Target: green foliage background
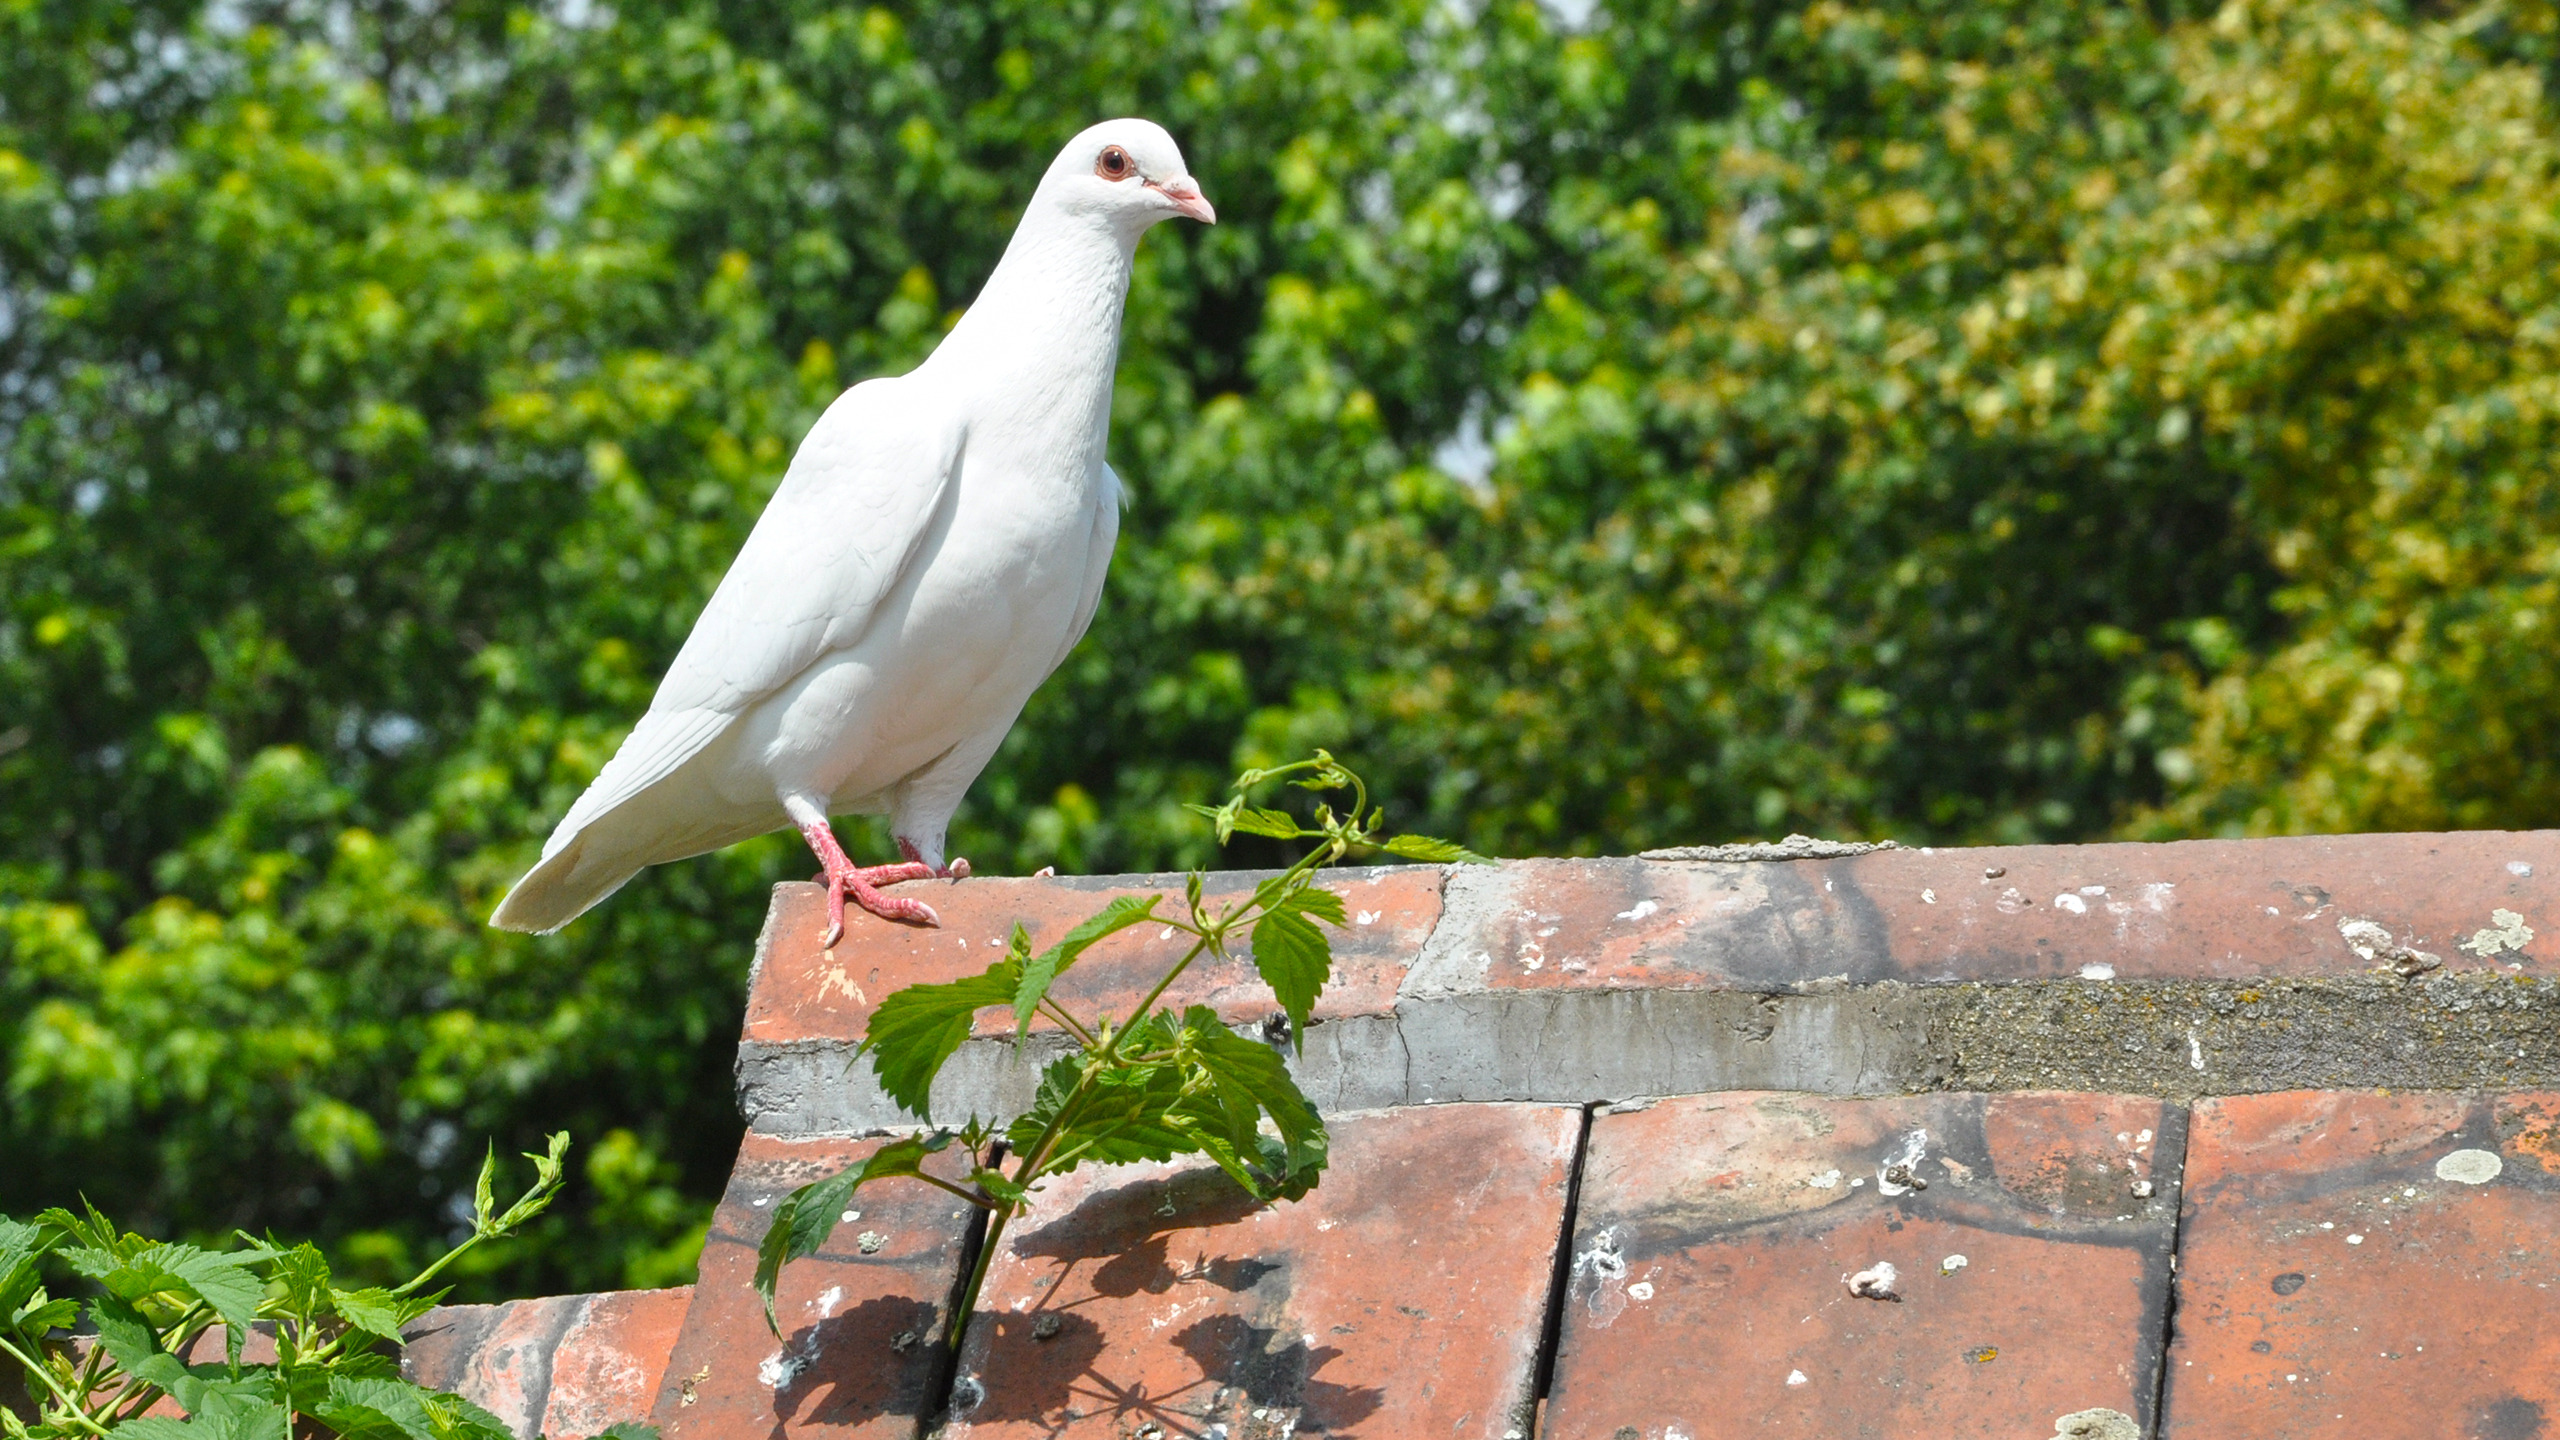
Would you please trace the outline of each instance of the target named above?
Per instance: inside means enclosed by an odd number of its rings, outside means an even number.
[[[2560,169],[2551,0],[2416,9],[2328,0],[2136,7],[2093,0],[1624,0],[1570,13],[1509,1],[820,4],[0,0],[0,1173],[0,1211],[95,1195],[146,1228],[314,1234],[384,1276],[448,1238],[480,1149],[574,1129],[584,1168],[556,1213],[468,1279],[468,1296],[683,1280],[737,1132],[727,1072],[765,887],[811,868],[788,835],[654,872],[556,939],[500,936],[478,922],[632,719],[810,419],[842,385],[914,363],[985,276],[1039,167],[1092,118],[1149,113],[1180,137],[1225,223],[1161,231],[1143,247],[1122,357],[1112,456],[1134,497],[1102,617],[974,792],[954,839],[986,871],[1145,869],[1221,862],[1186,801],[1315,743],[1360,759],[1402,823],[1500,854],[1615,851],[1799,829],[1941,842],[2560,823]]]

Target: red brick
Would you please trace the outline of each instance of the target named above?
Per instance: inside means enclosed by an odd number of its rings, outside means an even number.
[[[539,1433],[551,1380],[553,1353],[589,1297],[572,1295],[514,1301],[496,1305],[439,1307],[408,1328],[402,1368],[409,1379],[431,1389],[462,1395],[496,1415],[515,1435],[528,1436]]]
[[[1119,895],[1165,896],[1161,909],[1179,913],[1183,881],[1178,877],[973,878],[965,881],[910,883],[897,891],[927,900],[942,917],[940,929],[893,924],[863,913],[848,913],[845,934],[834,949],[823,949],[823,889],[813,884],[777,885],[759,950],[744,1036],[749,1043],[858,1037],[878,1000],[907,984],[948,981],[979,973],[996,960],[1017,921],[1044,948]],[[1352,923],[1333,937],[1335,971],[1314,1012],[1319,1018],[1388,1013],[1407,969],[1439,918],[1443,872],[1435,867],[1406,866],[1334,871],[1324,884],[1343,897]],[[1189,936],[1140,925],[1091,949],[1052,991],[1073,1014],[1126,1014],[1182,952]],[[1197,962],[1164,1001],[1173,1005],[1210,1004],[1232,1023],[1258,1019],[1277,1008],[1246,957],[1225,963]],[[1239,899],[1261,876],[1231,871],[1209,877],[1211,899]],[[978,1018],[980,1035],[1011,1033],[1011,1014],[990,1009]]]
[[[1825,1437],[2041,1437],[2063,1416],[2110,1409],[2147,1425],[2160,1362],[2182,1112],[2155,1099],[2033,1093],[1846,1099],[1735,1092],[1662,1101],[1638,1112],[1600,1114],[1588,1142],[1560,1341],[1542,1438],[1598,1440],[1629,1434],[1711,1440],[1776,1433]],[[1843,1279],[1883,1261],[1899,1270],[1899,1301],[1854,1298]],[[1928,1188],[1883,1195],[1885,1168],[1925,1129],[1925,1156],[1912,1168]]]
[[[786,1267],[777,1296],[782,1339],[772,1335],[751,1282],[773,1205],[795,1188],[865,1159],[883,1142],[833,1139],[789,1141],[749,1134],[746,1138],[704,1249],[698,1280],[651,1413],[667,1440],[724,1440],[748,1436],[911,1437],[942,1397],[932,1389],[946,1351],[939,1341],[970,1222],[966,1206],[944,1192],[910,1181],[883,1182],[857,1192],[850,1206],[859,1219],[838,1226],[823,1252]]]
[[[1499,1436],[1526,1423],[1542,1319],[1581,1116],[1573,1107],[1458,1104],[1342,1117],[1332,1122],[1332,1167],[1304,1201],[1257,1209],[1216,1170],[1150,1165],[1082,1169],[1053,1184],[1004,1242],[964,1349],[963,1400],[973,1384],[983,1398],[955,1412],[950,1437],[1201,1435]]]
[[[2195,1113],[2164,1435],[2181,1439],[2523,1440],[2560,1432],[2560,1300],[2551,1283],[2560,1241],[2560,1095],[2463,1096],[2296,1092],[2204,1101]],[[2440,1176],[2438,1167],[2460,1150],[2497,1156],[2497,1175],[2478,1184]]]
[[[2435,953],[2449,970],[2518,966],[2528,973],[2560,972],[2560,830],[1873,852],[1845,859],[1715,864],[1626,860],[1512,861],[1491,879],[1470,871],[1465,884],[1495,887],[1466,905],[1472,927],[1435,938],[1434,951],[1462,961],[1448,981],[1504,988],[1778,988],[1835,975],[1856,982],[2038,979],[2081,975],[2128,980],[2346,975],[2375,971],[2386,957],[2360,955],[2341,925],[2370,921],[2396,943]],[[2463,951],[2502,909],[2516,913],[2538,937],[2522,950]]]
[[[666,1289],[618,1292],[588,1296],[554,1351],[541,1433],[550,1440],[584,1440],[620,1422],[647,1420],[693,1293],[692,1286]]]

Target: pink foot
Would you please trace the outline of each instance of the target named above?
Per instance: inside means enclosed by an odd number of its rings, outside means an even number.
[[[841,938],[847,897],[864,909],[887,920],[939,926],[937,912],[918,900],[882,895],[879,887],[904,881],[934,877],[935,870],[917,861],[872,867],[856,867],[844,853],[829,827],[822,822],[803,826],[803,834],[823,866],[819,879],[827,885],[829,926],[822,945],[830,948]]]

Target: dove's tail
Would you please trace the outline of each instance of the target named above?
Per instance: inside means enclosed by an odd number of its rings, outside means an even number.
[[[704,853],[777,827],[785,819],[778,811],[749,820],[723,812],[699,784],[686,784],[683,767],[724,733],[733,717],[715,709],[691,709],[648,713],[547,839],[541,861],[516,883],[489,920],[494,927],[538,934],[556,931],[614,893],[646,866]]]
[[[497,908],[489,923],[500,930],[548,934],[561,928],[620,889],[644,867],[612,854],[592,855],[587,834],[582,834],[550,855],[518,881]]]

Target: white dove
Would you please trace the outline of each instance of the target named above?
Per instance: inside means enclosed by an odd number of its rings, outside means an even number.
[[[1060,664],[1091,623],[1116,537],[1122,488],[1104,458],[1121,320],[1136,247],[1148,228],[1174,215],[1216,222],[1172,137],[1151,121],[1121,118],[1084,130],[1050,164],[981,296],[926,361],[906,376],[868,380],[844,392],[812,427],[763,513],[667,672],[646,715],[549,837],[539,862],[502,900],[490,923],[505,930],[553,932],[610,895],[644,867],[707,852],[794,823],[823,864],[833,945],[848,897],[884,919],[939,922],[924,902],[879,893],[896,881],[968,874],[965,860],[943,865],[947,822],[1037,686]],[[905,863],[864,868],[848,860],[828,821],[841,812],[887,814]]]

